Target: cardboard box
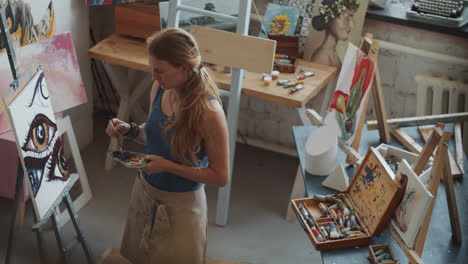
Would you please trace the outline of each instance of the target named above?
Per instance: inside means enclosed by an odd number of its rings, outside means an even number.
[[[115,32],[119,34],[133,37],[145,39],[151,36],[156,32],[160,31],[161,29],[159,11],[159,4],[129,3],[125,4],[117,5],[115,7]]]
[[[393,212],[400,201],[404,192],[404,188],[396,179],[395,175],[386,163],[384,159],[376,149],[370,148],[361,164],[358,168],[350,184],[345,192],[336,194],[332,197],[340,199],[345,207],[350,211],[354,211],[359,230],[364,234],[356,237],[349,235],[339,239],[328,239],[324,241],[319,241],[312,231],[313,227],[307,223],[306,217],[300,210],[300,204],[305,207],[308,213],[315,221],[315,228],[320,230],[320,226],[326,225],[332,222],[345,234],[346,221],[342,222],[333,217],[329,217],[334,215],[331,211],[337,212],[337,209],[331,209],[331,203],[325,203],[330,216],[324,216],[323,212],[320,208],[320,202],[313,198],[297,199],[291,201],[293,209],[299,221],[310,239],[316,250],[328,250],[365,245],[369,244],[373,235],[379,235],[390,219]]]

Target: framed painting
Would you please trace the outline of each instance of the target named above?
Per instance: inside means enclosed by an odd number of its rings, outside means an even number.
[[[391,223],[394,229],[409,248],[413,248],[415,241],[423,220],[433,198],[433,196],[428,190],[424,184],[412,169],[410,165],[404,158],[399,165],[396,177],[400,180],[405,177],[407,178],[407,186],[403,197],[400,203],[397,207],[392,217]]]
[[[304,59],[318,63],[332,66],[341,67],[341,62],[345,54],[349,43],[359,46],[361,38],[362,30],[368,4],[368,0],[316,0],[313,8],[311,25],[305,47],[304,52]]]
[[[52,37],[29,45],[20,47],[16,49],[16,53],[18,65],[23,73],[34,73],[39,65],[43,70],[48,80],[48,90],[51,96],[51,102],[54,113],[59,113],[76,106],[85,103],[87,99],[74,46],[72,37],[70,33],[64,33]],[[13,81],[7,55],[5,52],[0,54],[0,86],[0,94],[5,94]],[[11,127],[3,103],[0,99],[0,134],[10,131]]]
[[[265,30],[268,34],[290,35],[294,35],[297,25],[300,13],[299,9],[276,4],[272,3],[269,3],[266,10],[262,24],[264,30],[261,30],[260,29],[259,37],[266,38],[264,31]]]
[[[339,139],[350,147],[353,141],[358,123],[363,110],[363,103],[372,84],[375,70],[375,65],[373,61],[358,48],[352,44],[350,44],[344,59],[342,69],[339,75],[336,88],[331,100],[328,113],[325,119],[326,125],[334,126],[338,131]]]
[[[24,88],[4,98],[15,136],[20,160],[27,179],[28,187],[37,217],[39,221],[45,216],[56,202],[66,187],[70,179],[71,174],[66,157],[63,141],[56,122],[44,73],[42,70],[38,70],[36,74]]]

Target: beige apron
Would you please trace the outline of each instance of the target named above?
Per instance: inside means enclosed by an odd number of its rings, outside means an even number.
[[[161,264],[182,263],[205,264],[207,238],[207,209],[205,192],[203,187],[193,192],[169,192],[157,189],[149,184],[139,172],[133,187],[128,215],[121,248],[121,255],[134,264]]]

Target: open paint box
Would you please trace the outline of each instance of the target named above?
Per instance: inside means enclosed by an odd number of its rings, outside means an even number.
[[[302,199],[296,199],[291,201],[294,212],[316,250],[328,250],[365,245],[369,244],[372,236],[380,234],[390,219],[393,212],[401,199],[405,189],[396,178],[394,173],[389,167],[380,153],[375,148],[370,148],[345,192],[326,197],[318,196]]]

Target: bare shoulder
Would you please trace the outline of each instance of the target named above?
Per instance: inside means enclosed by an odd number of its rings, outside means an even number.
[[[224,127],[226,124],[225,114],[223,108],[221,104],[218,100],[210,100],[209,102],[211,109],[209,109],[204,113],[202,122],[204,130],[208,132],[209,131],[216,128]]]

